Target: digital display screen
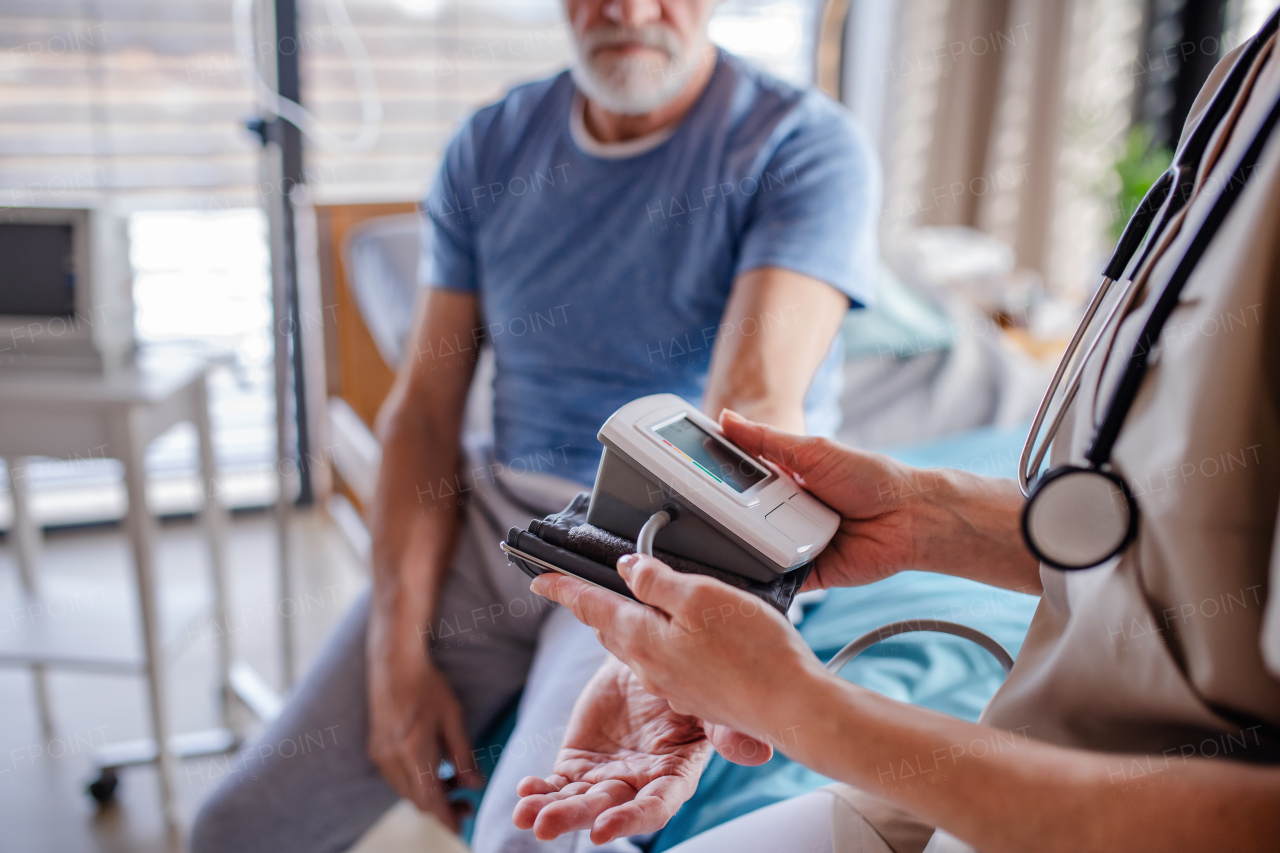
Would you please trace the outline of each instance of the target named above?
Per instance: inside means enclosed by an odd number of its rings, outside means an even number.
[[[654,430],[664,441],[682,453],[688,460],[718,481],[726,484],[741,493],[768,478],[769,472],[750,462],[731,450],[723,440],[712,435],[687,418],[681,418]]]
[[[73,227],[68,224],[6,224],[0,225],[0,314],[19,315],[71,316],[75,305],[73,254]]]

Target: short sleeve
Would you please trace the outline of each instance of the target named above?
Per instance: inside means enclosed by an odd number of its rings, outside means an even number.
[[[467,124],[450,142],[435,180],[424,201],[422,244],[418,277],[420,285],[460,291],[476,291],[478,284],[474,242],[474,223],[471,219],[467,188],[478,185],[475,170],[475,151],[471,125]]]
[[[741,243],[735,277],[756,268],[776,265],[825,282],[847,295],[856,305],[865,306],[871,302],[878,263],[877,218],[880,199],[880,174],[871,147],[854,120],[833,108],[818,111],[812,107],[778,147],[761,173]]]

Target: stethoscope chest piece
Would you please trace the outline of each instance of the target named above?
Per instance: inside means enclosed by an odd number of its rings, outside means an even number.
[[[1024,539],[1035,557],[1044,563],[1060,570],[1088,569],[1105,562],[1124,550],[1136,537],[1139,512],[1133,496],[1122,478],[1111,471],[1067,465],[1049,471],[1037,481],[1028,498],[1022,520]]]

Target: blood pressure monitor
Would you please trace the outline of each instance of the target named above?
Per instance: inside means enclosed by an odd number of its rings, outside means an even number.
[[[752,457],[725,439],[719,425],[677,395],[659,394],[632,401],[613,413],[597,434],[604,447],[587,518],[588,523],[635,540],[648,518],[666,509],[675,519],[656,534],[655,547],[764,583],[812,561],[834,536],[840,516],[803,489],[792,477],[764,459]]]
[[[565,510],[531,522],[528,529],[512,528],[500,546],[512,563],[533,578],[550,570],[568,575],[638,601],[614,567],[619,556],[637,551],[662,557],[676,570],[710,575],[755,595],[786,614],[808,573],[808,566],[828,544],[838,528],[839,515],[808,493],[789,475],[766,460],[751,456],[724,438],[720,426],[675,394],[659,394],[632,401],[612,414],[597,434],[604,448],[592,493],[581,492]],[[942,621],[913,619],[882,626],[850,642],[826,664],[835,673],[864,649],[891,636],[912,631],[941,631],[976,641],[995,655],[1007,674],[1014,659],[997,641],[967,626]]]

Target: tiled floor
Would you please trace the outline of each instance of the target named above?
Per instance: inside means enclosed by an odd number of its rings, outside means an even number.
[[[27,853],[154,852],[184,850],[183,839],[166,837],[160,819],[154,770],[143,767],[123,771],[116,804],[99,812],[83,790],[93,773],[89,754],[93,746],[145,736],[145,695],[141,678],[59,672],[48,678],[56,732],[51,740],[42,736],[34,704],[32,678],[24,669],[0,669],[0,850]],[[0,653],[33,647],[73,654],[131,658],[140,645],[128,545],[121,531],[60,532],[47,537],[39,569],[41,593],[30,601],[21,593],[11,547],[0,547]],[[158,540],[158,593],[162,635],[165,639],[168,713],[173,732],[192,731],[217,724],[213,636],[206,611],[209,601],[208,564],[200,527],[180,522],[164,525]],[[269,516],[251,516],[232,523],[227,549],[232,642],[237,655],[278,687],[278,619],[272,616],[281,601],[276,589],[274,529]],[[296,613],[291,621],[302,666],[313,657],[331,626],[366,581],[364,572],[338,533],[317,512],[298,515],[294,528]],[[457,850],[461,847],[436,824],[401,803],[360,843],[360,853]],[[185,828],[211,785],[207,759],[179,765],[175,786],[179,812]]]

